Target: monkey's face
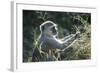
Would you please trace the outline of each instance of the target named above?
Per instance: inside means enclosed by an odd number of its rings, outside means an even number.
[[[47,21],[43,23],[40,28],[42,29],[40,30],[48,35],[57,35],[57,28],[56,24],[50,21]]]
[[[53,26],[48,27],[48,29],[47,29],[49,33],[53,34],[51,35],[56,35],[57,33],[57,27],[53,25]]]

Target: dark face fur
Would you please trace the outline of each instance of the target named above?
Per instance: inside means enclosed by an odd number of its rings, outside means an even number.
[[[54,25],[50,30],[51,30],[53,35],[56,35],[57,33],[57,29]]]

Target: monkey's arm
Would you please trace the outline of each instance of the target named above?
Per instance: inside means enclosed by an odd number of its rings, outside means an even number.
[[[75,35],[79,36],[80,32],[76,32],[76,34],[71,34],[61,39],[61,41],[64,41],[69,39]]]
[[[62,50],[67,47],[76,39],[74,34],[73,36],[68,39],[64,41],[58,40],[60,39],[52,38],[46,38],[46,41],[45,42],[48,47],[52,49],[61,49]],[[45,45],[45,44],[44,43],[44,45]]]
[[[54,38],[46,38],[46,44],[52,49],[62,49],[66,46],[63,44],[62,45],[62,41],[58,39]]]
[[[52,37],[53,38],[49,37],[44,37],[41,39],[41,43],[43,41],[45,42],[41,45],[43,46],[46,46],[51,49],[58,49],[62,50],[69,46],[74,42],[77,37],[78,34],[73,34],[69,37],[71,38],[69,38],[64,41],[60,41],[62,40]]]
[[[72,46],[71,45],[76,39],[76,34],[73,34],[73,35],[64,41],[64,42],[62,43],[66,45],[66,49],[68,46]]]
[[[77,32],[76,34],[71,34],[73,35],[62,43],[66,45],[65,49],[62,50],[64,50],[71,46],[77,39],[78,38],[81,36],[79,34],[81,33]]]
[[[72,34],[69,35],[61,39],[61,41],[64,41],[72,37],[74,35]]]

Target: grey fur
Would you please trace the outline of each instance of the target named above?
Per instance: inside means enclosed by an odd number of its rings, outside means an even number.
[[[52,30],[47,29],[52,26],[53,28],[53,26],[57,29],[57,25],[51,21],[47,21],[45,22],[44,23],[40,25],[40,29],[42,29],[43,26],[47,26],[44,28],[48,28],[43,30],[45,31],[43,32],[42,30],[39,38],[39,41],[41,45],[42,48],[45,49],[57,49],[62,50],[71,45],[76,39],[79,34],[80,33],[72,34],[61,39],[55,37],[56,33],[54,36],[52,33],[48,32],[49,33],[45,32],[46,31],[50,31]],[[48,26],[49,23],[49,25],[52,24],[51,26]],[[56,31],[57,31],[58,30],[56,30]]]

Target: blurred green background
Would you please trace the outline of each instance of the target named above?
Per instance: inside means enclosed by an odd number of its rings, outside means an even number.
[[[89,13],[84,13],[68,12],[58,12],[48,11],[44,11],[28,10],[23,10],[23,62],[31,62],[32,60],[32,53],[35,46],[36,40],[38,37],[40,33],[40,31],[39,26],[45,21],[50,20],[57,24],[58,25],[59,33],[59,38],[61,38],[72,33],[75,33],[78,29],[81,33],[80,32],[81,38],[80,36],[80,41],[76,42],[73,46],[69,47],[70,51],[66,50],[65,51],[61,53],[61,60],[78,60],[91,59],[91,14]],[[77,29],[75,28],[77,27]]]

